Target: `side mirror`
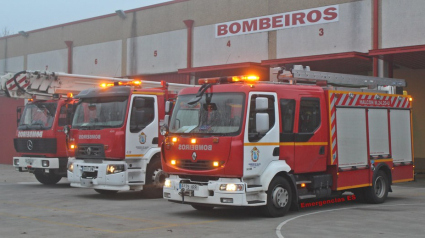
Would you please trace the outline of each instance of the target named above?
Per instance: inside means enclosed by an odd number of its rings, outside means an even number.
[[[169,130],[168,125],[164,124],[160,127],[160,134],[164,136],[168,136],[168,134]]]
[[[264,97],[258,97],[254,100],[256,100],[256,108],[254,109],[259,110],[263,110],[268,109],[268,99]]]
[[[169,125],[170,116],[169,115],[165,115],[164,120],[164,124]]]
[[[257,113],[256,116],[256,131],[259,133],[264,133],[268,131],[269,129],[269,114],[267,113]]]
[[[168,114],[171,110],[171,102],[170,101],[166,101],[165,106],[165,114]]]
[[[65,125],[63,130],[66,135],[69,135],[70,130],[70,126],[68,125],[66,125],[66,127]]]

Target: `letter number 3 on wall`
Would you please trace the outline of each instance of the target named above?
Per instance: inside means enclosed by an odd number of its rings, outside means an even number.
[[[325,29],[321,28],[319,30],[319,36],[323,36],[324,34],[324,30]]]

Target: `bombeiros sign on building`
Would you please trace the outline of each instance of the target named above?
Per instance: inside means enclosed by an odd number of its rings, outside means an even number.
[[[216,24],[215,28],[216,30],[216,38],[247,34],[290,28],[313,25],[340,21],[339,20],[339,5],[334,5],[330,6],[322,7],[296,11],[283,13],[247,19],[228,22]]]

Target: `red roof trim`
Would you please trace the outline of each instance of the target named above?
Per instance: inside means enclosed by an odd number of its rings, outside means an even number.
[[[341,59],[352,58],[356,58],[369,61],[371,60],[366,53],[354,52],[347,52],[343,53],[327,54],[321,55],[305,56],[301,57],[285,58],[280,59],[264,60],[261,63],[263,66],[284,64],[297,63],[305,62],[318,61],[326,60]]]
[[[408,53],[414,52],[418,52],[425,51],[425,45],[418,45],[414,46],[399,47],[380,49],[374,50],[370,50],[369,52],[369,56],[376,56],[393,54]]]
[[[116,13],[110,13],[112,14],[108,14],[90,18],[85,19],[66,23],[52,26],[33,30],[29,31],[26,32],[29,33],[33,33],[41,31],[53,29],[55,28],[67,26],[80,23],[96,20],[114,16],[118,16],[117,15]],[[174,0],[172,1],[166,2],[148,6],[138,8],[125,11],[123,12],[128,13],[149,9],[177,3],[189,1],[190,0]],[[0,39],[9,38],[21,35],[19,34],[14,34],[8,36],[0,37]]]
[[[207,66],[191,68],[179,69],[178,72],[180,74],[186,74],[198,72],[204,72],[220,70],[234,69],[243,68],[252,68],[254,67],[262,69],[267,69],[260,64],[261,63],[249,62],[242,62],[244,63],[239,63],[229,64],[219,65]]]

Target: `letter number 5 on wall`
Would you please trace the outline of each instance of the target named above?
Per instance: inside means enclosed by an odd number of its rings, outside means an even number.
[[[154,53],[154,57],[157,57],[157,50],[155,50]]]

